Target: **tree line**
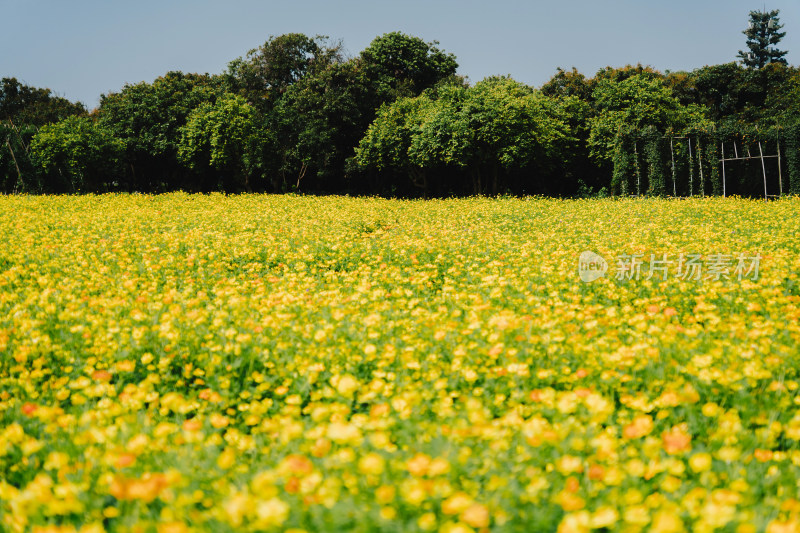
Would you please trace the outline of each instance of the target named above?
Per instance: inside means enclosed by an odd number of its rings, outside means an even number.
[[[776,44],[777,12],[763,19],[771,33],[763,36],[752,26],[747,30],[765,43],[766,51],[741,53],[742,62],[702,67],[690,72],[661,72],[643,65],[601,69],[590,78],[574,69],[560,70],[538,89],[501,75],[471,84],[457,73],[457,59],[434,43],[398,32],[378,36],[358,56],[346,58],[339,43],[295,33],[278,36],[230,63],[224,73],[212,75],[169,72],[151,82],[128,84],[117,92],[102,95],[99,106],[90,112],[85,107],[8,77],[0,80],[0,193],[164,192],[184,191],[352,193],[410,197],[485,194],[539,194],[565,197],[632,193],[640,164],[649,194],[672,194],[662,170],[667,137],[694,137],[707,184],[700,192],[715,194],[716,147],[721,139],[739,138],[741,146],[757,138],[784,142],[787,192],[799,193],[800,69],[787,65]],[[686,152],[686,142],[678,141],[677,151]]]

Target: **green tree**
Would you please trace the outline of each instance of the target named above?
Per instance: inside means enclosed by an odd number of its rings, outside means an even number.
[[[540,173],[552,170],[558,145],[570,135],[565,117],[559,115],[560,108],[554,105],[552,101],[530,87],[505,77],[493,77],[483,80],[470,89],[459,114],[455,157],[462,167],[470,169],[472,175],[474,192],[496,194],[501,191],[502,177],[513,171],[528,167],[534,168]],[[485,175],[489,178],[490,182],[484,182]]]
[[[0,192],[10,193],[17,192],[35,192],[39,190],[38,176],[30,160],[29,147],[31,140],[37,129],[43,125],[56,122],[70,116],[85,115],[87,111],[82,104],[71,102],[64,98],[53,95],[50,89],[37,88],[26,85],[13,78],[0,78]]]
[[[216,76],[170,72],[151,83],[127,84],[120,92],[102,95],[98,114],[100,123],[125,143],[126,185],[129,190],[148,191],[172,190],[180,188],[193,188],[192,177],[177,159],[180,130],[186,123],[189,115],[193,109],[204,103],[213,102],[223,93],[224,85],[222,77]]]
[[[439,49],[436,41],[428,43],[417,37],[407,35],[401,32],[391,32],[375,38],[359,55],[371,84],[376,101],[372,104],[376,110],[381,103],[392,101],[401,96],[417,96],[425,89],[432,87],[442,80],[455,75],[458,66],[455,56]]]
[[[292,33],[272,37],[258,48],[250,50],[244,58],[240,57],[229,63],[226,77],[230,90],[243,96],[261,111],[267,111],[272,108],[288,88],[310,73],[321,71],[331,64],[342,62],[341,45],[329,43],[324,36],[309,37],[300,33]]]
[[[113,136],[111,132],[88,117],[71,116],[59,122],[43,126],[32,139],[30,149],[32,161],[43,177],[42,192],[68,193],[83,192],[101,192],[115,189],[120,173],[120,162],[124,149],[124,144]]]
[[[74,103],[62,97],[54,96],[50,89],[36,88],[20,83],[17,78],[0,78],[0,121],[10,122],[18,125],[27,124],[35,126],[56,122],[69,116],[86,114],[86,110],[82,103]]]
[[[411,177],[413,183],[427,192],[429,186],[428,177],[434,169],[451,168],[469,176],[472,194],[498,193],[509,184],[507,179],[516,172],[526,169],[539,177],[556,166],[560,147],[569,136],[569,128],[564,115],[565,107],[527,86],[508,78],[486,78],[470,89],[455,85],[442,87],[435,91],[425,92],[421,97],[400,99],[382,109],[357,150],[357,159],[360,164],[380,170],[386,168],[402,169]]]
[[[344,186],[343,179],[346,160],[353,156],[355,147],[367,128],[370,120],[364,117],[364,112],[375,113],[371,108],[363,109],[368,89],[361,65],[353,60],[345,63],[333,63],[323,70],[303,78],[289,88],[276,106],[269,119],[277,136],[281,160],[280,173],[286,186],[299,188],[302,181],[311,178],[317,188],[324,185],[317,179],[325,180],[324,188],[330,189]]]
[[[409,177],[412,184],[427,193],[428,187],[428,175],[422,159],[411,155],[412,143],[419,134],[422,126],[435,110],[436,103],[426,94],[416,97],[402,97],[390,104],[384,104],[356,149],[355,161],[363,169],[374,171],[385,175],[395,173]],[[414,155],[420,155],[416,151]]]
[[[550,189],[553,194],[566,195],[573,195],[579,188],[588,193],[599,190],[608,184],[602,181],[602,173],[595,162],[589,156],[588,140],[590,129],[590,121],[595,114],[592,93],[597,82],[594,78],[588,79],[574,68],[568,71],[559,68],[554,76],[541,87],[542,94],[551,98],[561,107],[568,122],[571,138],[565,148],[560,164],[562,172],[556,187]]]
[[[254,87],[247,95],[252,102],[260,90],[263,97],[259,105],[270,130],[275,132],[279,161],[275,190],[294,188],[340,190],[358,185],[363,167],[354,162],[354,152],[381,105],[402,97],[415,97],[422,91],[453,77],[457,66],[453,57],[439,50],[436,45],[396,32],[376,38],[355,60],[343,61],[338,47],[324,47],[320,41],[295,35],[291,38],[273,39],[258,53],[245,62],[236,63],[231,70],[237,80],[247,80],[249,75],[241,74],[256,71],[254,59],[260,58],[258,65],[286,65],[280,69],[261,69],[265,74],[248,78],[261,81],[240,85]],[[278,76],[280,72],[292,74]]]
[[[746,44],[749,51],[739,51],[738,56],[747,68],[759,69],[770,63],[776,62],[786,65],[787,63],[784,57],[788,52],[779,50],[776,46],[786,34],[779,31],[783,26],[779,21],[779,9],[767,12],[750,11],[749,16],[750,20],[748,28],[742,32],[747,38]]]
[[[738,114],[752,105],[761,105],[764,99],[762,89],[757,81],[758,72],[748,69],[737,63],[733,62],[724,64],[703,67],[693,71],[691,75],[695,89],[695,103],[705,106],[709,112],[709,116],[714,120],[718,120]]]
[[[662,73],[650,66],[638,63],[635,66],[630,64],[617,68],[609,66],[599,69],[591,81],[595,86],[602,81],[621,82],[633,76],[638,76],[650,79],[655,79],[660,80],[664,77]]]
[[[0,193],[36,193],[39,189],[38,176],[30,160],[29,151],[30,141],[37,131],[36,126],[28,124],[17,125],[11,121],[0,121]]]
[[[707,109],[709,118],[716,121],[731,120],[749,123],[757,122],[774,123],[776,116],[784,120],[793,113],[792,109],[797,109],[797,82],[799,69],[779,63],[770,63],[759,69],[747,68],[738,63],[732,62],[726,64],[702,67],[689,74],[689,80],[683,94],[687,100],[703,106]]]
[[[659,79],[644,75],[635,75],[618,82],[606,79],[599,82],[593,93],[597,115],[589,121],[591,129],[588,141],[592,157],[601,161],[611,161],[618,136],[651,127],[662,133],[679,132],[690,126],[705,122],[704,109],[695,105],[683,106],[669,89]]]
[[[552,97],[560,97],[573,96],[585,101],[590,101],[592,97],[593,85],[593,80],[588,79],[574,67],[570,71],[566,71],[559,67],[555,75],[542,86],[540,90],[544,95]]]
[[[261,184],[252,182],[263,167],[262,157],[268,150],[270,137],[268,132],[262,130],[255,111],[243,97],[235,95],[224,95],[214,103],[204,103],[193,110],[188,117],[187,123],[181,130],[181,137],[178,152],[180,160],[192,168],[211,167],[223,173],[217,184],[221,188],[234,191],[243,189],[251,193],[254,186],[261,188]]]

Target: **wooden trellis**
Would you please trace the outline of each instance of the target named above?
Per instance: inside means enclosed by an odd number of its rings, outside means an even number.
[[[693,196],[694,192],[694,160],[692,140],[691,136],[665,136],[660,138],[670,140],[670,161],[673,189],[673,196],[677,197],[677,184],[674,142],[674,140],[686,140],[688,145],[689,192],[689,196]],[[629,196],[641,196],[641,174],[637,141],[634,141],[634,163],[637,193]],[[698,146],[697,155],[697,161],[701,184],[701,192],[704,185],[704,180],[702,158],[702,152],[699,148],[701,144],[698,137],[694,144]]]
[[[747,151],[747,156],[739,156],[736,142],[732,141],[734,152],[734,157],[730,158],[725,158],[724,141],[721,142],[721,153],[722,157],[720,161],[722,169],[723,196],[726,196],[727,191],[725,165],[725,161],[742,161],[759,159],[761,163],[764,183],[764,194],[765,200],[771,198],[777,198],[783,195],[783,190],[781,168],[781,163],[780,140],[776,138],[776,154],[772,155],[764,155],[761,141],[758,141],[759,155],[753,157],[750,152],[749,146],[746,147]],[[777,158],[778,169],[779,195],[768,195],[767,179],[765,159]]]
[[[626,162],[622,160],[623,168],[627,169],[628,176],[635,179],[635,191],[630,190],[634,185],[630,180],[624,179],[620,182],[623,194],[638,196],[643,194],[642,188],[645,184],[639,144],[645,142],[647,184],[651,190],[655,186],[656,194],[669,194],[667,173],[653,166],[652,148],[647,143],[658,142],[662,165],[666,165],[667,145],[672,182],[672,197],[679,197],[679,189],[682,195],[694,196],[698,192],[701,196],[706,194],[706,177],[704,173],[704,165],[711,165],[711,183],[715,194],[727,195],[730,188],[727,182],[731,162],[760,160],[763,182],[763,193],[764,199],[778,198],[784,195],[783,172],[783,148],[779,135],[774,137],[775,153],[765,153],[765,149],[773,141],[762,139],[749,142],[736,139],[735,135],[726,137],[733,140],[720,140],[723,136],[715,136],[719,144],[719,153],[713,147],[715,139],[702,134],[692,135],[641,135],[634,133],[628,137],[626,150],[629,155]],[[777,192],[768,182],[767,159],[775,159],[777,163]],[[681,173],[683,177],[679,188],[678,161],[683,161]],[[695,171],[699,172],[700,184],[695,183]],[[751,147],[757,146],[758,153],[751,153]],[[680,142],[681,149],[677,150],[676,142]],[[714,162],[718,162],[720,167],[714,168]],[[688,169],[688,183],[684,180]],[[680,157],[682,151],[687,159]],[[791,183],[789,189],[793,191]]]

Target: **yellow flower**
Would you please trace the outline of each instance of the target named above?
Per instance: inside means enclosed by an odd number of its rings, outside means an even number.
[[[254,523],[255,527],[260,528],[269,528],[282,525],[288,518],[290,509],[289,505],[277,498],[272,498],[267,500],[259,501],[255,504],[255,511],[256,519]]]
[[[417,524],[419,528],[425,531],[432,531],[436,526],[437,521],[435,513],[428,512],[421,515],[417,520]]]
[[[650,518],[649,513],[646,507],[642,505],[633,505],[624,510],[623,515],[625,522],[638,526],[644,526],[650,522]]]
[[[230,448],[226,448],[218,457],[216,463],[219,468],[226,470],[230,468],[235,464],[236,460],[236,455],[234,450]]]
[[[167,523],[162,523],[157,526],[157,533],[187,533],[190,531],[188,527],[184,523],[180,522],[165,522]]]
[[[443,524],[439,530],[440,533],[474,533],[474,530],[465,524],[458,522],[450,522]]]
[[[710,454],[705,452],[700,452],[692,455],[689,460],[689,465],[692,470],[697,473],[706,471],[710,469],[712,464],[712,458]]]
[[[569,455],[563,455],[556,462],[556,469],[560,474],[566,475],[574,473],[578,473],[583,471],[583,462],[581,458]]]
[[[685,531],[684,524],[675,512],[667,511],[659,511],[654,516],[649,530],[654,533],[681,533]]]
[[[363,474],[380,475],[383,471],[385,462],[382,456],[373,452],[361,458],[358,463],[359,471]]]
[[[337,392],[343,396],[348,397],[352,397],[359,388],[360,384],[356,378],[349,374],[346,374],[339,377],[336,384],[336,388]]]
[[[610,528],[619,520],[619,513],[613,508],[609,506],[604,506],[594,511],[591,515],[590,522],[591,529]]]
[[[375,494],[377,502],[381,504],[387,504],[393,501],[395,496],[395,489],[393,486],[383,485],[376,490]]]
[[[419,480],[414,478],[406,480],[401,484],[400,495],[402,499],[411,505],[417,506],[421,505],[423,501],[425,501],[428,495],[425,489]]]
[[[361,440],[361,433],[357,426],[350,423],[332,422],[327,429],[326,435],[331,441],[342,444],[350,443],[351,444],[358,444]]]
[[[558,533],[589,533],[591,530],[591,514],[587,511],[579,511],[565,514],[558,527]]]
[[[449,515],[456,515],[463,512],[473,504],[473,500],[469,496],[462,492],[458,492],[447,499],[442,503],[442,513]]]
[[[719,459],[726,462],[732,462],[738,460],[741,455],[741,451],[739,448],[732,446],[725,446],[716,451],[715,455]]]
[[[489,510],[485,505],[474,503],[462,511],[460,515],[460,520],[470,526],[477,529],[485,528],[489,526],[490,518]]]
[[[437,457],[432,460],[428,466],[427,473],[429,476],[433,477],[441,475],[448,473],[451,469],[449,461],[446,459],[441,457]]]
[[[212,426],[217,429],[225,427],[229,425],[230,421],[227,417],[223,415],[218,413],[214,413],[208,418]]]
[[[420,453],[416,455],[406,463],[407,468],[410,473],[415,476],[423,476],[427,474],[431,464],[431,459],[428,455]]]

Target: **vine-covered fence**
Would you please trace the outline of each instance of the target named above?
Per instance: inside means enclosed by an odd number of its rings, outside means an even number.
[[[618,132],[613,159],[612,189],[614,194],[686,197],[700,195],[741,196],[771,198],[789,194],[800,194],[800,121],[789,126],[776,125],[765,129],[735,125],[719,125],[711,130],[695,130],[665,134],[654,129]]]

